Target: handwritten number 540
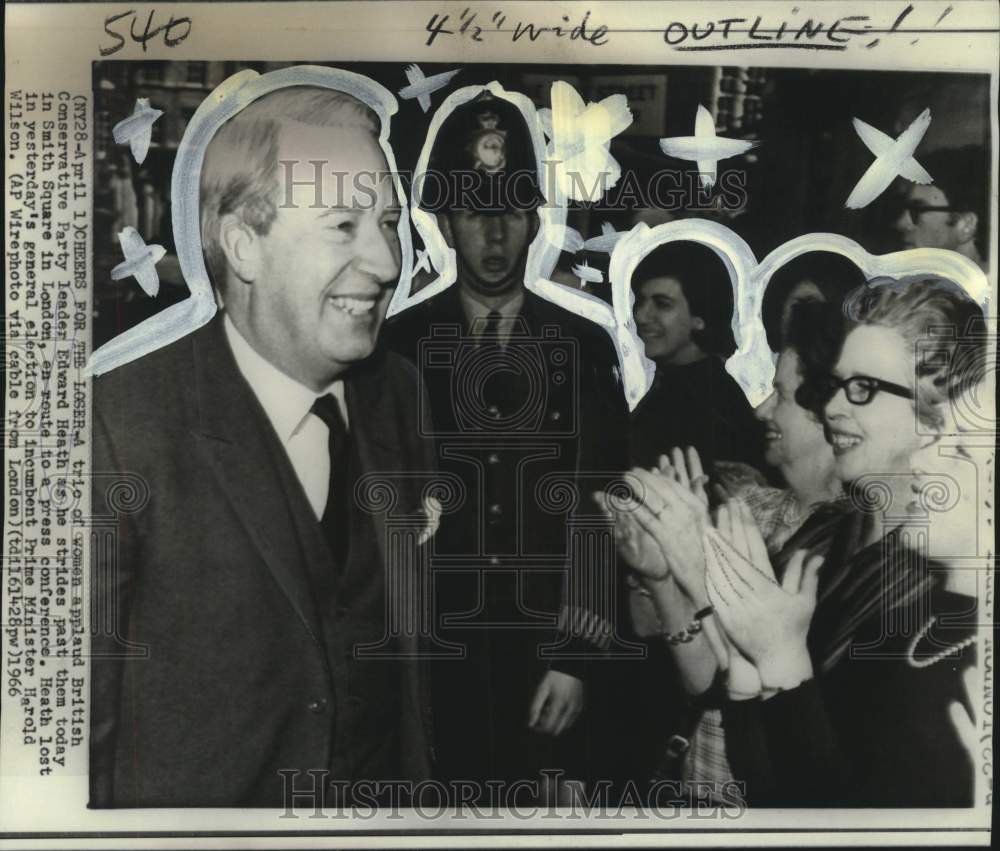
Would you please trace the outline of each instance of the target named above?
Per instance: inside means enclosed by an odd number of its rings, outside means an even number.
[[[138,19],[133,8],[128,11],[109,16],[104,21],[104,31],[116,42],[100,47],[100,56],[109,56],[121,50],[127,43],[127,38],[111,26],[130,18],[128,33],[134,43],[141,44],[143,52],[147,52],[147,43],[162,33],[165,46],[173,47],[185,40],[191,32],[191,19],[187,17],[175,18],[172,14],[166,23],[154,28],[153,23],[155,10],[150,11],[143,30],[138,32],[136,26]]]

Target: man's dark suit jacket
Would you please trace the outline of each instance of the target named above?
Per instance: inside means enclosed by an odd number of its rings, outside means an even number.
[[[331,552],[288,458],[255,395],[239,371],[225,337],[221,314],[203,329],[95,381],[93,514],[107,517],[105,542],[95,561],[95,589],[104,589],[92,641],[91,806],[283,806],[281,770],[327,769],[331,763],[337,689],[321,635],[321,621],[309,579],[311,568],[329,569]],[[413,369],[391,354],[362,364],[345,381],[348,412],[363,470],[400,474],[396,513],[419,509],[418,484],[404,473],[433,470],[433,458],[416,425],[419,382]],[[403,780],[430,776],[430,704],[416,662],[379,662],[399,668],[399,735]],[[384,514],[372,517],[380,546],[384,538]],[[302,774],[294,784],[309,789],[311,778]],[[404,639],[404,653],[416,639]]]

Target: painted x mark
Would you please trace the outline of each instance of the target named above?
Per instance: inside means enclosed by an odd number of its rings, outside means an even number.
[[[899,176],[918,184],[930,184],[933,177],[914,159],[913,154],[926,132],[932,119],[929,108],[921,113],[898,138],[894,139],[858,118],[854,118],[852,123],[859,137],[876,158],[855,186],[844,204],[849,209],[862,209],[873,201]]]

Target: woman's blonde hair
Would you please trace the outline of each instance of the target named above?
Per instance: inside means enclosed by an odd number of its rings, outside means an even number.
[[[890,328],[900,334],[913,351],[915,367],[915,408],[921,423],[937,429],[942,425],[941,404],[955,399],[982,380],[985,373],[986,339],[982,311],[956,282],[939,276],[925,275],[900,279],[876,278],[848,294],[843,305],[847,320],[844,337],[854,328],[873,325]]]

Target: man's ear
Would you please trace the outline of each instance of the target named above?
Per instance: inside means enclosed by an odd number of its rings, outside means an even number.
[[[230,212],[221,218],[220,225],[219,244],[226,258],[228,267],[237,278],[245,283],[253,283],[260,271],[260,262],[261,254],[260,237],[240,216]]]
[[[967,211],[958,214],[958,218],[955,226],[963,242],[973,241],[976,235],[978,223],[978,216],[975,212]]]

